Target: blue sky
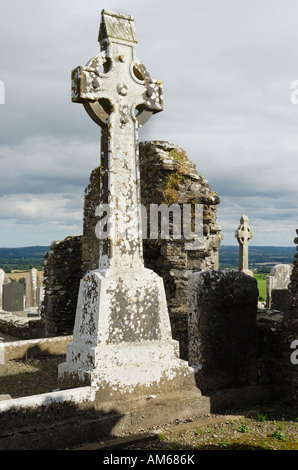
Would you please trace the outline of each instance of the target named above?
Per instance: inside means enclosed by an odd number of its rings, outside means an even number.
[[[291,97],[295,91],[290,85],[298,79],[297,28],[298,4],[297,0],[187,0],[183,2],[163,0],[146,2],[142,0],[113,1],[75,0],[2,0],[0,23],[0,82],[5,88],[5,103],[0,105],[0,246],[50,245],[51,241],[82,233],[83,199],[90,173],[99,163],[99,130],[81,106],[70,101],[70,73],[77,65],[83,65],[99,51],[97,38],[102,8],[133,15],[138,39],[137,56],[148,68],[153,78],[164,81],[164,111],[154,116],[139,132],[139,140],[165,140],[182,147],[222,200],[218,208],[218,220],[224,236],[223,244],[238,244],[233,235],[239,224],[241,214],[247,214],[254,237],[250,245],[269,245],[292,246],[298,224],[298,187],[296,179],[298,167],[298,105]]]

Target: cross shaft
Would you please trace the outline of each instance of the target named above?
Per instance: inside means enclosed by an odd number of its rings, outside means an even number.
[[[90,116],[102,129],[101,144],[101,161],[100,202],[108,206],[110,219],[108,238],[100,240],[100,260],[99,268],[118,267],[130,267],[143,264],[142,245],[141,218],[139,213],[140,197],[138,142],[138,128],[146,122],[153,114],[163,110],[162,83],[152,79],[146,68],[136,57],[135,52],[136,36],[132,17],[103,10],[99,38],[102,51],[84,66],[77,67],[72,73],[72,101],[82,103]]]

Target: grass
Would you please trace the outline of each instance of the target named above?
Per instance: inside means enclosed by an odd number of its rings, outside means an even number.
[[[265,421],[267,419],[267,415],[266,413],[258,412],[257,413],[255,417],[255,419],[261,422]]]
[[[207,423],[203,428],[197,428],[181,430],[174,434],[169,434],[165,431],[158,437],[156,445],[149,444],[151,449],[160,449],[167,450],[176,449],[183,450],[187,449],[192,450],[269,450],[298,450],[298,410],[278,404],[270,404],[267,409],[257,410],[253,410],[238,419],[231,419],[218,424]],[[146,449],[145,445],[142,449]]]
[[[0,366],[0,394],[7,394],[14,398],[16,398],[44,393],[53,391],[53,389],[59,388],[58,379],[58,364],[65,361],[65,356],[51,357],[45,357],[11,360]]]
[[[238,429],[238,431],[243,433],[245,432],[249,432],[250,430],[249,426],[246,424],[244,423],[240,425]]]
[[[265,300],[266,298],[266,278],[267,274],[254,274],[255,279],[257,280],[259,293],[259,298],[261,301],[261,299]]]

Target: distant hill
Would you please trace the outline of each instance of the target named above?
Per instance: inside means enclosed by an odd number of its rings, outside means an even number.
[[[270,272],[273,265],[280,264],[290,264],[294,261],[295,247],[260,246],[249,246],[249,265],[250,269],[256,269],[261,272]],[[239,246],[226,246],[224,245],[220,247],[219,254],[219,259],[220,269],[237,269],[238,267]]]
[[[7,272],[14,270],[23,270],[27,271],[34,267],[38,269],[43,269],[43,258],[45,253],[50,250],[50,246],[28,246],[30,247],[8,248],[0,248],[0,268]],[[295,247],[258,246],[249,246],[249,265],[250,269],[256,269],[261,272],[270,272],[271,267],[276,264],[290,264],[294,261]],[[219,257],[220,269],[238,269],[238,256],[239,250],[238,246],[221,245],[219,252]]]
[[[7,248],[0,248],[0,268],[8,273],[14,270],[22,270],[27,271],[34,267],[35,268],[41,270],[43,267],[43,258],[45,253],[50,250],[50,246],[28,246],[30,247]]]

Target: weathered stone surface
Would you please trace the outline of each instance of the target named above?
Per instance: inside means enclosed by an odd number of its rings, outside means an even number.
[[[203,213],[203,239],[198,248],[190,249],[185,237],[164,239],[160,238],[156,240],[148,238],[143,240],[144,259],[145,265],[163,277],[174,339],[179,340],[181,358],[188,359],[187,302],[188,277],[192,272],[211,269],[218,269],[218,254],[220,243],[222,238],[221,229],[217,222],[217,206],[220,200],[216,192],[212,189],[203,176],[199,174],[194,163],[188,157],[182,148],[169,142],[153,141],[140,143],[141,199],[149,214],[150,205],[154,204],[171,206],[173,204],[178,204],[183,212],[183,207],[201,205]]]
[[[258,292],[257,283],[255,279],[239,271],[208,271],[191,274],[189,282],[189,363],[195,369],[197,385],[203,392],[220,389],[237,387],[256,384],[257,378],[257,325],[256,320]]]
[[[185,361],[180,361],[178,344],[172,340],[171,332],[161,278],[151,271],[138,269],[134,273],[131,271],[112,276],[103,276],[100,271],[93,271],[84,277],[78,304],[78,312],[83,312],[83,315],[77,315],[74,332],[74,341],[67,346],[67,362],[59,366],[59,376],[68,375],[82,383],[90,384],[99,389],[98,393],[103,401],[116,399],[118,393],[122,396],[133,394],[155,393],[164,387],[168,392],[173,388],[184,388],[186,381],[191,387],[192,373]],[[85,300],[89,298],[92,303]]]
[[[181,311],[186,312],[186,306],[184,302],[187,298],[187,279],[189,274],[195,270],[218,269],[218,253],[220,242],[222,238],[221,229],[217,222],[216,213],[220,200],[217,193],[213,191],[205,179],[197,171],[194,163],[187,157],[186,153],[182,148],[168,142],[153,141],[141,143],[140,150],[141,198],[149,213],[150,204],[167,205],[178,204],[182,209],[184,205],[196,206],[203,205],[203,239],[198,248],[190,249],[184,236],[178,239],[173,238],[153,240],[148,237],[144,239],[144,257],[146,265],[162,276],[165,283],[170,312],[172,313]],[[177,290],[177,295],[173,294],[173,290]]]

